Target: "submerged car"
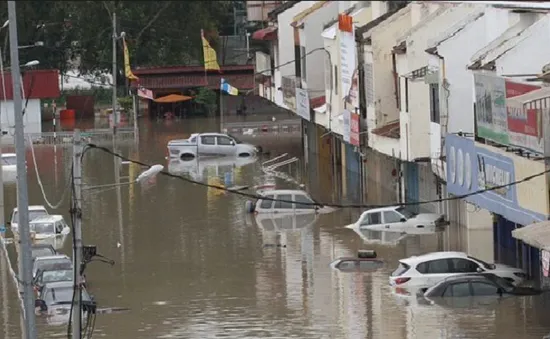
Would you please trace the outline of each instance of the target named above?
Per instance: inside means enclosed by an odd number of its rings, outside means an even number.
[[[430,213],[416,213],[409,210],[402,206],[393,206],[391,207],[376,208],[364,211],[356,222],[345,227],[351,228],[353,227],[357,228],[384,231],[382,230],[403,231],[414,228],[437,228],[445,226],[449,224],[442,215]]]
[[[430,287],[444,279],[453,276],[468,273],[491,273],[507,280],[516,285],[527,279],[527,275],[525,271],[507,265],[487,263],[477,258],[470,256],[463,252],[441,251],[443,252],[434,252],[418,256],[414,256],[399,260],[399,265],[389,278],[390,285],[402,288],[426,288]]]
[[[193,133],[188,139],[170,140],[167,145],[170,158],[191,159],[201,156],[233,156],[246,157],[253,156],[261,152],[261,148],[250,144],[243,143],[234,137],[226,134],[218,133]]]
[[[540,294],[542,291],[538,289],[530,287],[517,287],[508,280],[491,273],[480,273],[478,274],[466,274],[449,277],[443,280],[431,287],[426,289],[422,289],[417,293],[417,297],[424,298],[427,303],[432,304],[444,303],[449,304],[469,306],[472,304],[486,304],[499,299],[515,296],[527,296]],[[467,300],[465,304],[463,300],[457,300],[453,298],[473,298],[473,300]]]
[[[33,284],[35,292],[39,294],[42,289],[46,284],[54,282],[67,281],[72,282],[74,277],[74,273],[72,269],[53,269],[49,270],[39,270],[33,280]]]
[[[31,248],[33,262],[37,257],[52,256],[57,255],[57,253],[54,247],[50,244],[33,244]]]
[[[33,273],[33,279],[38,275],[36,274],[40,271],[55,270],[59,270],[63,269],[72,270],[73,266],[72,260],[68,256],[60,254],[60,255],[47,256],[41,257],[37,257],[34,261],[32,273]]]
[[[53,311],[53,308],[62,307],[70,307],[73,301],[74,285],[73,281],[62,281],[58,282],[53,282],[45,284],[35,302],[35,307],[39,308],[40,311],[45,312],[49,312]],[[96,304],[85,288],[82,288],[82,303],[85,310],[93,309],[95,312],[95,306]]]
[[[339,258],[335,260],[330,264],[331,268],[338,270],[342,272],[372,272],[377,270],[381,268],[384,264],[382,260],[377,259],[377,255],[375,251],[365,250],[359,250],[357,257],[345,257]]]
[[[258,191],[258,193],[261,197],[254,202],[252,201],[247,201],[245,205],[246,211],[249,213],[293,213],[297,214],[314,213],[321,213],[319,214],[329,213],[335,210],[334,208],[323,206],[317,203],[310,197],[308,193],[302,190],[268,190],[266,191]]]
[[[32,205],[28,207],[29,215],[29,222],[30,222],[39,217],[49,215],[49,213],[46,208],[42,205]],[[18,207],[14,208],[12,212],[10,224],[12,231],[12,232],[17,233],[18,231]]]

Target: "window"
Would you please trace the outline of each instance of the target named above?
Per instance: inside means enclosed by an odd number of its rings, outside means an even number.
[[[201,144],[206,145],[215,145],[215,137],[213,136],[201,136]]]
[[[410,266],[404,263],[401,263],[400,261],[398,268],[390,275],[393,276],[399,276],[407,272],[410,268]]]
[[[364,66],[364,75],[366,87],[366,100],[367,106],[374,106],[374,85],[373,64],[371,63],[366,63]]]
[[[268,209],[272,208],[272,206],[274,202],[273,200],[268,200],[262,199],[260,204],[260,208],[264,209]],[[273,199],[275,197],[272,195],[266,195],[265,197],[269,199]]]
[[[456,273],[466,273],[477,272],[477,270],[479,266],[474,262],[466,259],[454,258],[455,259],[451,259],[453,263],[453,272]]]
[[[474,296],[497,296],[498,294],[498,287],[492,284],[487,283],[483,282],[473,282],[471,283]]]
[[[430,102],[430,112],[431,122],[438,123],[440,123],[439,94],[439,84],[430,84],[429,86]]]
[[[55,233],[54,223],[31,223],[30,227],[33,232],[45,234],[51,234]]]
[[[294,49],[295,59],[296,62],[294,62],[295,68],[295,76],[299,78],[301,78],[302,75],[301,62],[297,62],[301,59],[301,49],[299,45],[295,45]]]
[[[418,214],[414,212],[413,212],[408,209],[404,207],[400,207],[396,209],[396,211],[404,216],[408,219],[415,217]]]
[[[401,220],[402,216],[397,213],[393,211],[385,211],[384,214],[384,223],[397,223],[401,222]]]
[[[354,261],[341,261],[337,266],[338,269],[341,270],[355,270],[356,266],[356,262]]]
[[[314,202],[306,196],[302,194],[298,194],[294,196],[294,200],[296,203],[296,208],[301,209],[315,209],[315,206],[313,205],[306,205]],[[301,203],[306,203],[304,204]]]
[[[63,230],[64,226],[63,228],[63,224],[59,223],[57,223],[56,226],[56,232],[57,234],[61,234]]]
[[[192,137],[189,141],[191,143],[196,143],[197,139],[196,137]]]
[[[2,161],[3,165],[16,165],[16,157],[10,156],[4,156],[6,157],[2,157]]]
[[[405,105],[405,112],[409,112],[409,79],[407,78],[405,78],[405,82],[404,83],[405,87],[404,91],[405,91],[404,97]]]
[[[446,292],[445,290],[444,296],[463,297],[468,297],[471,295],[470,291],[470,287],[468,282],[462,282],[460,283],[453,284],[449,286],[448,286]],[[450,291],[448,293],[448,290],[452,290]]]
[[[307,68],[306,59],[307,59],[306,55],[306,51],[305,47],[301,46],[300,48],[301,66],[301,76],[302,80],[306,81],[307,79]]]
[[[334,69],[333,77],[334,83],[334,87],[333,85],[334,90],[334,94],[337,95],[338,93],[338,68],[335,64]]]
[[[480,259],[469,256],[468,255],[468,259],[470,259],[479,263],[483,265],[484,269],[490,270],[495,269],[495,265],[494,264],[490,264],[481,260]]]
[[[425,262],[418,265],[416,269],[419,273],[426,274],[436,274],[451,273],[451,270],[449,264],[449,260],[447,259],[440,259],[438,260],[434,260]]]
[[[361,224],[366,225],[371,225],[380,224],[381,222],[381,213],[379,212],[371,212],[373,213],[368,213],[366,217],[364,222]]]
[[[291,209],[293,208],[293,204],[288,202],[279,201],[275,201],[275,205],[274,208],[277,209]],[[281,200],[292,201],[292,195],[288,194],[289,195],[283,194],[285,195],[278,195],[276,199]]]
[[[229,146],[235,145],[234,144],[233,140],[227,137],[223,136],[219,136],[218,135],[217,140],[218,145]]]

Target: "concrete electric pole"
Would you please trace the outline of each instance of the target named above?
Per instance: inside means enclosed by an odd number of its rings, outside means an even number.
[[[22,94],[18,46],[16,7],[16,1],[8,1],[9,38],[10,42],[11,68],[13,88],[13,92],[15,129],[15,135],[17,180],[18,192],[17,196],[18,216],[18,224],[20,239],[20,253],[22,261],[22,270],[19,274],[23,287],[25,326],[25,335],[26,339],[36,339],[37,337],[35,322],[35,314],[34,291],[32,285],[32,271],[31,244],[29,224],[28,199],[25,141],[22,110]]]
[[[73,178],[74,192],[72,205],[72,212],[75,216],[74,221],[74,232],[73,265],[75,284],[75,295],[72,310],[72,339],[81,339],[82,327],[82,289],[81,276],[82,254],[82,227],[81,198],[81,186],[82,174],[81,161],[83,148],[79,129],[75,129],[73,139],[74,139],[73,152]]]

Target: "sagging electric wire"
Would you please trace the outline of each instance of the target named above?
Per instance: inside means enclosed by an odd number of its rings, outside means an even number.
[[[415,206],[434,203],[464,199],[473,196],[488,192],[510,187],[529,181],[533,179],[550,173],[550,169],[531,175],[510,183],[491,187],[464,194],[439,199],[424,201],[374,205],[354,204],[341,204],[314,202],[310,203],[302,202],[296,202],[292,200],[270,198],[262,195],[244,192],[245,191],[228,188],[222,186],[214,185],[193,180],[180,175],[176,175],[164,170],[159,172],[159,174],[178,179],[196,185],[220,190],[252,199],[260,199],[270,201],[289,203],[297,203],[301,205],[340,208],[361,208],[365,209],[391,207],[398,205],[401,206]],[[125,161],[149,168],[154,166],[137,160],[130,159],[107,148],[93,144],[87,144],[86,150],[97,149]]]

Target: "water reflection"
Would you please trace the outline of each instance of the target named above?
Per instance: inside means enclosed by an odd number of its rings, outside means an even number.
[[[100,253],[116,261],[115,267],[95,263],[87,268],[88,283],[100,306],[129,307],[128,313],[98,315],[95,336],[110,338],[215,338],[222,337],[245,338],[381,338],[396,339],[429,338],[505,338],[539,339],[550,331],[547,320],[548,296],[508,299],[493,308],[468,310],[439,308],[424,309],[412,304],[398,303],[388,285],[388,276],[401,258],[439,250],[463,250],[483,260],[492,261],[492,230],[472,231],[451,225],[443,231],[424,235],[408,235],[390,247],[383,241],[366,244],[362,236],[342,227],[356,219],[358,211],[340,210],[324,215],[311,215],[312,219],[266,219],[245,221],[244,198],[230,194],[213,194],[203,187],[186,183],[175,178],[160,176],[152,186],[128,185],[98,194],[85,194],[83,198],[83,235],[85,244],[96,244]],[[210,129],[210,124],[197,128],[207,119],[174,122],[169,125],[151,122],[142,130],[139,150],[127,145],[118,147],[118,152],[151,164],[164,163],[166,141],[177,135]],[[89,151],[83,165],[84,181],[91,185],[114,183],[126,176],[131,180],[142,172],[139,166],[118,164],[109,156],[98,151]],[[42,146],[35,149],[46,194],[54,199],[60,196],[70,171],[70,152],[57,150],[65,155],[55,168],[49,148]],[[382,269],[371,273],[341,273],[330,268],[330,263],[339,257],[356,255],[358,249],[373,249],[386,264]],[[16,294],[11,282],[0,286],[3,292],[8,285],[8,302],[3,298],[1,337],[21,338]],[[264,185],[266,177],[256,162],[233,171],[233,185]],[[311,180],[294,176],[301,182],[320,182],[310,188],[314,197],[326,202],[341,193],[331,191],[333,178],[319,177]],[[34,174],[29,170],[30,204],[42,204],[42,197]],[[40,322],[41,338],[66,335],[66,328],[45,326]],[[212,170],[200,169],[203,182],[209,175],[225,179],[226,170],[207,165]],[[6,211],[15,207],[15,189],[6,189]],[[392,199],[370,195],[369,202],[378,203]],[[66,203],[53,213],[66,215],[69,207]],[[71,254],[71,246],[68,240],[61,252]],[[384,240],[382,236],[368,233],[366,238]],[[285,153],[272,144],[272,154]],[[264,244],[281,244],[287,247],[264,247]],[[305,169],[301,172],[313,177],[314,171]],[[277,186],[284,186],[285,182],[277,181]]]
[[[402,242],[407,236],[423,236],[434,235],[437,233],[443,233],[444,229],[436,227],[414,228],[404,228],[401,230],[392,230],[382,231],[365,228],[356,227],[354,225],[350,226],[345,227],[352,230],[363,240],[365,244],[378,244],[390,246],[396,246]]]
[[[235,171],[238,173],[240,168],[255,163],[258,159],[255,157],[230,157],[208,158],[200,158],[198,157],[190,160],[185,160],[170,158],[168,164],[168,171],[173,174],[178,175],[187,174],[194,180],[199,181],[203,181],[206,176],[212,175],[226,178],[227,174],[232,175]],[[231,183],[232,179],[228,179],[229,183]]]
[[[275,214],[273,213],[260,213],[254,215],[255,224],[264,231],[268,232],[294,230],[310,227],[318,220],[318,215],[315,213],[306,213],[302,214],[286,213]]]

